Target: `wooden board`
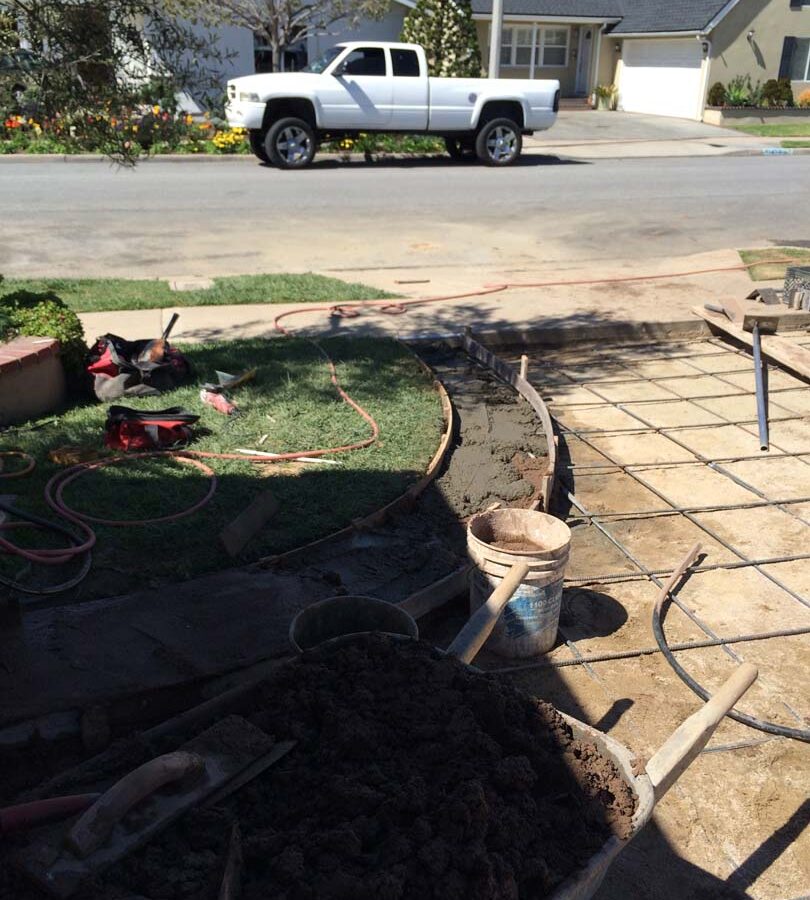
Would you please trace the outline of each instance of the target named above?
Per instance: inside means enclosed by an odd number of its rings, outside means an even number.
[[[278,509],[278,502],[268,490],[258,495],[234,520],[224,527],[220,534],[220,539],[231,557],[237,556],[250,540],[275,513]]]
[[[810,351],[792,342],[783,335],[761,335],[761,347],[763,355],[767,358],[784,366],[803,379],[810,381]],[[705,320],[711,328],[735,339],[749,348],[753,346],[752,335],[730,321],[723,315],[708,311],[701,307],[693,307],[693,312]]]

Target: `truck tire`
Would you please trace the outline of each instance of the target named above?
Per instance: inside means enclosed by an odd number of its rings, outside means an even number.
[[[314,129],[305,121],[295,117],[285,117],[273,123],[267,133],[264,143],[264,149],[272,164],[283,169],[299,169],[308,166],[314,157],[317,144]]]
[[[513,121],[507,118],[496,118],[484,123],[480,128],[476,137],[475,148],[479,160],[486,165],[502,167],[513,164],[519,158],[522,148],[522,136],[520,127]]]
[[[475,158],[476,154],[473,138],[444,137],[447,152],[452,159],[456,161],[471,161]]]
[[[265,133],[257,129],[249,130],[249,143],[251,150],[256,157],[263,162],[269,164],[271,161],[264,147]]]

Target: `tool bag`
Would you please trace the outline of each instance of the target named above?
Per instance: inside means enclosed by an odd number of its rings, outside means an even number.
[[[86,370],[93,378],[93,390],[99,400],[109,401],[125,396],[150,396],[171,390],[188,380],[193,371],[188,360],[164,338],[149,340],[128,341],[113,334],[107,334],[98,338],[86,358]]]
[[[143,451],[176,449],[186,446],[192,438],[192,432],[190,426],[199,420],[198,416],[181,407],[174,407],[158,411],[145,411],[114,405],[109,408],[107,420],[105,424],[105,445],[111,449],[129,451]]]

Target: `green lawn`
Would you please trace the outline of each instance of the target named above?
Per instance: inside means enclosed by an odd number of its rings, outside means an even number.
[[[78,589],[82,597],[120,593],[160,583],[184,579],[291,549],[345,526],[398,496],[424,472],[440,440],[443,423],[439,398],[417,361],[395,341],[367,338],[331,338],[322,343],[335,360],[343,387],[374,416],[380,427],[380,440],[369,448],[337,455],[343,465],[297,464],[259,466],[246,461],[209,460],[220,482],[212,501],[196,514],[175,522],[145,527],[97,527],[98,543],[90,576]],[[123,400],[126,405],[151,410],[181,405],[202,416],[195,429],[194,449],[222,452],[245,448],[276,452],[336,446],[364,439],[370,427],[336,394],[318,349],[302,339],[250,340],[184,347],[196,370],[196,382],[159,397]],[[66,503],[78,510],[106,518],[142,519],[183,509],[203,495],[208,483],[204,475],[178,462],[134,461],[92,472],[65,488]],[[3,434],[2,449],[21,449],[35,456],[38,465],[32,475],[12,481],[18,507],[49,516],[42,497],[45,483],[58,467],[47,459],[49,449],[65,446],[101,447],[107,404],[76,405],[57,418]],[[219,531],[266,488],[281,504],[277,513],[235,563],[226,554],[218,539]],[[215,369],[233,372],[256,365],[257,379],[232,392],[242,414],[228,419],[199,401],[199,382],[214,377]],[[20,561],[0,554],[0,572],[18,578]],[[42,537],[21,529],[13,539],[37,543]]]
[[[788,259],[795,260],[795,265],[805,265],[810,264],[810,250],[786,247],[776,247],[767,249],[747,250],[739,250],[743,263],[759,263],[748,270],[752,281],[762,281],[780,279],[784,279],[786,266],[792,263],[771,263],[770,260]]]
[[[732,128],[748,134],[769,137],[810,137],[810,116],[807,121],[798,120],[794,123],[786,124],[737,125],[731,125]]]
[[[87,312],[209,305],[303,302],[324,303],[391,297],[386,292],[361,284],[308,273],[306,274],[250,275],[216,278],[211,289],[175,292],[170,290],[168,282],[157,280],[109,279],[5,279],[0,286],[0,296],[18,290],[55,292],[75,312]]]
[[[794,140],[782,140],[780,143],[782,148],[810,148],[810,141]]]

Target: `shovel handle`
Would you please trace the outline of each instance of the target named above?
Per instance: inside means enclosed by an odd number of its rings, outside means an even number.
[[[646,770],[654,791],[655,802],[659,801],[705,746],[720,722],[758,677],[758,669],[749,663],[742,663],[703,707],[683,722],[647,763]]]
[[[477,609],[447,649],[447,654],[455,656],[466,664],[473,660],[492,631],[502,611],[528,573],[530,566],[528,562],[519,561],[513,565],[500,584],[493,592],[485,603]]]
[[[175,751],[148,761],[119,780],[90,807],[73,826],[64,839],[67,847],[80,859],[84,859],[104,844],[114,827],[131,808],[155,791],[167,784],[184,778],[195,779],[205,771],[205,762],[202,756],[184,751]]]
[[[0,809],[0,835],[5,835],[26,830],[39,824],[68,817],[83,812],[95,802],[99,797],[98,793],[85,794],[56,797],[32,801]]]

